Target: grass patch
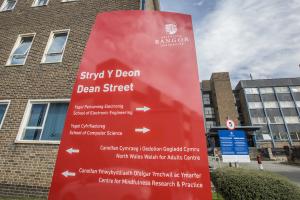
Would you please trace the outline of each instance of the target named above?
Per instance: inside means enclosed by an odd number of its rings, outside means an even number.
[[[215,192],[212,193],[213,199],[214,200],[224,200],[221,195]]]

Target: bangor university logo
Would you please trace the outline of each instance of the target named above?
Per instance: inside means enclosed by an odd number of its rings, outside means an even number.
[[[166,23],[164,26],[164,30],[165,32],[160,36],[161,37],[154,40],[155,44],[161,47],[170,47],[179,46],[183,46],[190,42],[190,40],[188,36],[186,34],[184,30],[179,31],[178,29],[178,25],[174,23]]]
[[[166,33],[170,34],[171,35],[175,34],[177,31],[177,25],[175,24],[165,24],[165,29]]]

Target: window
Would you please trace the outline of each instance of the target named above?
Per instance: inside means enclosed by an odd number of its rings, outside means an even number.
[[[266,124],[267,122],[266,118],[264,117],[252,117],[251,120],[252,120],[252,124]]]
[[[68,30],[64,30],[62,31],[57,31],[51,32],[46,49],[45,48],[44,57],[43,55],[42,63],[51,63],[62,62],[63,55],[65,48],[68,36],[69,31]]]
[[[277,93],[289,93],[289,88],[287,87],[275,87],[276,94]]]
[[[259,94],[258,89],[256,88],[245,88],[245,93],[248,94]]]
[[[29,53],[34,38],[34,34],[22,34],[24,35],[19,35],[19,36],[15,44],[7,62],[6,65],[24,65],[26,61],[26,59]]]
[[[78,1],[80,0],[61,0],[61,2],[71,2]]]
[[[298,116],[285,116],[284,118],[286,123],[289,124],[293,124],[300,123],[300,120]]]
[[[273,89],[271,88],[261,88],[259,89],[261,94],[270,94],[274,93]]]
[[[208,94],[203,94],[203,104],[206,105],[210,105],[210,95]]]
[[[300,92],[300,86],[293,86],[295,87],[291,87],[291,91],[294,93],[298,92],[299,94]]]
[[[278,103],[274,101],[273,102],[271,101],[267,102],[263,102],[265,108],[278,108]]]
[[[248,105],[249,109],[256,109],[263,108],[263,106],[261,102],[249,102]]]
[[[52,101],[48,102],[38,101],[30,101],[27,108],[21,127],[18,140],[27,141],[59,141],[61,137],[62,132],[69,103],[66,101]]]
[[[205,122],[206,132],[209,132],[209,129],[216,126],[216,122],[214,121],[207,121]]]
[[[48,4],[48,0],[34,0],[33,4],[31,5],[34,7],[47,5]]]
[[[269,116],[268,118],[268,122],[271,124],[284,124],[283,118],[280,116]]]
[[[290,101],[280,101],[279,103],[282,108],[294,108],[295,107],[294,102]]]
[[[17,0],[4,0],[4,1],[0,9],[0,11],[6,11],[13,10],[17,2]]]
[[[205,106],[204,111],[205,118],[214,118],[215,117],[215,113],[213,108],[211,107],[206,107]]]
[[[297,108],[298,106],[300,109],[300,101],[296,101]]]
[[[8,109],[9,103],[9,101],[0,101],[0,130],[1,128],[2,127],[5,116]]]

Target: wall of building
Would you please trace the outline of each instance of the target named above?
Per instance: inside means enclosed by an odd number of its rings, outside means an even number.
[[[15,142],[25,110],[26,105],[29,99],[65,99],[70,97],[76,74],[83,51],[96,15],[100,12],[118,10],[136,10],[140,8],[140,0],[97,0],[79,1],[64,3],[59,0],[49,0],[48,6],[35,7],[31,7],[33,0],[19,1],[13,11],[0,12],[0,36],[0,100],[11,100],[2,128],[0,130],[0,195],[43,196],[47,195],[51,180],[58,147],[58,145],[52,144],[23,144]],[[69,38],[67,42],[62,62],[53,64],[40,64],[51,30],[70,29]],[[36,33],[34,40],[25,65],[19,66],[5,66],[8,58],[19,34],[25,33]],[[0,0],[1,5],[4,0]]]
[[[238,114],[235,105],[235,101],[232,90],[231,85],[229,74],[228,72],[223,72],[225,73],[213,73],[210,80],[213,99],[213,102],[216,113],[217,124],[221,126],[225,126],[227,118],[234,120],[238,120]]]

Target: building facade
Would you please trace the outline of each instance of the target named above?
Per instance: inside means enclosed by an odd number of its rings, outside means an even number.
[[[46,197],[49,189],[63,126],[73,86],[83,51],[96,15],[102,12],[120,10],[158,9],[158,1],[122,0],[28,0],[0,0],[0,121],[0,196],[33,196]]]
[[[253,142],[256,148],[282,148],[287,147],[300,146],[300,78],[287,78],[269,79],[247,80],[241,80],[232,91],[229,75],[226,71],[221,73],[213,73],[210,80],[205,80],[201,82],[203,104],[206,130],[209,136],[211,132],[224,127],[226,116],[235,121],[237,126],[241,129],[247,130],[249,142]],[[260,130],[253,131],[255,128]]]
[[[260,130],[256,132],[256,142],[259,148],[260,147],[282,148],[285,146],[300,146],[300,114],[299,110],[300,106],[300,78],[282,78],[278,79],[243,80],[239,82],[235,89],[239,96],[242,114],[243,116],[245,125],[252,125],[261,126]]]

